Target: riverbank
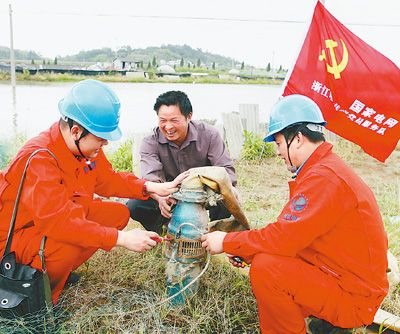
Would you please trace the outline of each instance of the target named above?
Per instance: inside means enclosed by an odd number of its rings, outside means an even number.
[[[18,83],[19,81],[26,82],[75,82],[87,79],[94,79],[106,82],[116,82],[139,83],[174,83],[191,84],[195,83],[206,84],[231,84],[235,85],[240,84],[252,84],[281,85],[283,81],[282,79],[270,79],[264,78],[244,79],[238,80],[234,77],[230,78],[206,77],[159,77],[148,78],[140,77],[132,77],[116,75],[102,75],[86,76],[82,75],[60,74],[49,73],[35,74],[30,74],[27,72],[22,73],[16,73],[16,79]],[[4,72],[0,72],[0,81],[6,82],[11,80],[9,73]]]

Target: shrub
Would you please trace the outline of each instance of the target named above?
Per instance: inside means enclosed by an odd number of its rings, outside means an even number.
[[[133,143],[131,139],[128,139],[119,146],[117,150],[113,153],[109,159],[115,171],[121,171],[132,172],[132,145]]]
[[[264,142],[262,137],[258,134],[253,133],[245,130],[244,133],[244,138],[245,138],[241,153],[242,160],[259,160],[275,156],[275,149],[273,143],[268,143]]]
[[[23,134],[17,134],[17,135],[10,139],[0,140],[0,170],[2,170],[8,165],[11,160],[22,146],[27,139],[25,135]]]

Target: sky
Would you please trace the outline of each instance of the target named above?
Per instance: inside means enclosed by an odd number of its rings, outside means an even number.
[[[247,64],[259,67],[266,67],[268,63],[275,67],[289,68],[294,64],[308,28],[315,4],[315,0],[249,0],[245,1],[233,0],[208,0],[198,1],[176,0],[149,0],[145,1],[123,0],[104,1],[82,0],[55,1],[51,0],[0,0],[0,46],[10,46],[9,4],[12,4],[13,14],[14,49],[33,50],[48,58],[75,54],[82,50],[106,47],[116,49],[127,44],[134,48],[142,48],[164,44],[187,45],[210,52],[230,57]],[[400,66],[400,0],[325,0],[325,6],[335,17],[366,42]]]

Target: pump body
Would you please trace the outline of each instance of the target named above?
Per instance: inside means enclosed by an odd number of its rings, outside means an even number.
[[[201,246],[200,236],[207,232],[209,219],[208,214],[205,207],[207,202],[207,193],[201,189],[195,190],[191,189],[186,191],[184,190],[174,194],[174,196],[178,201],[173,211],[172,217],[168,227],[165,255],[168,260],[166,265],[167,287],[167,292],[168,296],[172,296],[179,291],[197,277],[201,271],[205,256],[205,250]],[[177,306],[185,303],[186,298],[190,297],[195,294],[199,286],[199,282],[195,282],[192,286],[182,293],[172,299],[171,304]]]
[[[209,226],[216,228],[234,224],[234,220],[222,220],[209,223],[209,219],[206,207],[217,205],[218,201],[222,200],[227,208],[237,220],[237,228],[248,229],[249,225],[247,219],[241,210],[233,189],[231,181],[227,172],[224,167],[210,166],[189,169],[190,174],[182,183],[179,191],[172,195],[178,201],[172,213],[172,217],[168,226],[165,251],[165,255],[168,260],[166,265],[167,287],[167,292],[173,306],[184,304],[186,299],[196,293],[199,283],[196,279],[202,271],[202,266],[206,257],[205,249],[201,245],[201,236],[209,230]],[[192,281],[194,281],[184,292],[178,293]]]

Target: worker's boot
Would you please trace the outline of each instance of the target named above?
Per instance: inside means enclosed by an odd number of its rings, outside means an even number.
[[[337,327],[324,320],[316,318],[313,317],[309,323],[309,329],[311,330],[312,334],[350,334],[354,331],[352,329],[348,329]]]

